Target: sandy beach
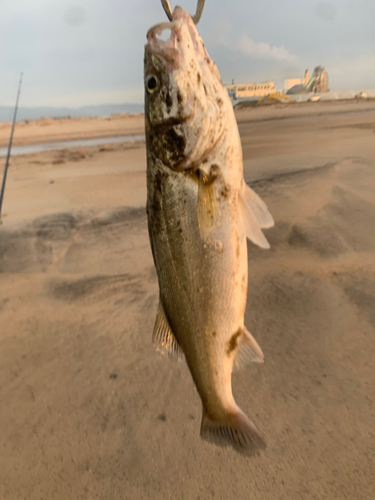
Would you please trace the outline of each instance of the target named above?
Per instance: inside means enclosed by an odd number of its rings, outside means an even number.
[[[123,115],[114,115],[104,118],[100,117],[96,118],[46,118],[39,120],[27,120],[19,122],[15,130],[13,143],[15,146],[20,145],[43,143],[56,141],[84,139],[102,137],[112,137],[125,135],[144,133],[144,118],[143,114],[131,115],[125,114]],[[4,147],[8,145],[11,128],[11,123],[0,123],[0,147]]]
[[[44,152],[11,158],[0,235],[0,394],[1,408],[0,459],[0,498],[5,500],[68,499],[137,499],[374,500],[375,412],[374,402],[375,302],[375,102],[362,101],[284,105],[237,111],[237,116],[243,147],[245,180],[264,199],[275,219],[275,227],[265,231],[272,248],[266,252],[248,243],[249,287],[245,322],[265,353],[265,365],[250,366],[232,376],[235,399],[264,435],[269,446],[260,456],[250,459],[203,442],[199,437],[201,404],[187,367],[160,356],[153,349],[151,338],[158,300],[158,286],[149,244],[146,220],[146,149],[143,141]],[[17,125],[14,145],[143,133],[143,115],[91,120],[54,120]],[[7,144],[11,125],[0,123],[0,147]]]

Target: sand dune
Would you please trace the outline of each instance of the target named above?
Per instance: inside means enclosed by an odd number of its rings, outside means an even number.
[[[375,438],[374,390],[375,292],[375,197],[374,129],[357,125],[375,122],[374,112],[347,117],[335,116],[318,117],[296,123],[294,119],[271,122],[268,136],[264,124],[245,122],[241,127],[245,156],[245,178],[268,204],[277,225],[266,231],[272,249],[266,252],[249,244],[249,294],[245,322],[265,352],[265,365],[249,367],[233,376],[234,397],[266,437],[269,446],[261,456],[250,460],[200,441],[199,435],[201,404],[186,366],[156,355],[150,342],[158,299],[158,288],[149,245],[142,189],[133,204],[126,197],[144,173],[144,148],[91,153],[78,161],[53,166],[51,155],[45,165],[29,163],[33,158],[16,159],[5,208],[8,215],[0,229],[1,421],[1,495],[5,500],[46,498],[129,499],[300,499],[361,500],[373,498]],[[33,208],[31,193],[45,193],[46,207]],[[84,187],[96,177],[95,190],[86,193]],[[118,185],[112,197],[106,192]],[[73,194],[68,201],[69,183]],[[56,183],[49,186],[49,175]],[[53,197],[48,190],[57,188]]]

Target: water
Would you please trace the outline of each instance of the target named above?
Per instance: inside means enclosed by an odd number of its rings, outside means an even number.
[[[11,156],[16,156],[42,152],[47,151],[64,149],[68,148],[85,147],[95,146],[105,144],[126,143],[136,141],[141,141],[145,140],[145,136],[142,133],[137,135],[132,135],[109,137],[105,137],[93,139],[66,141],[53,142],[19,146],[13,146],[11,152]],[[0,157],[4,157],[7,155],[8,147],[0,148]]]

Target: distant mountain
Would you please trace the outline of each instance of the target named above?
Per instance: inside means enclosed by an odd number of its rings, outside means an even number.
[[[35,107],[31,108],[23,107],[19,107],[17,115],[17,120],[33,120],[45,117],[57,118],[58,117],[97,117],[109,116],[113,114],[127,113],[132,114],[140,113],[144,111],[143,104],[136,104],[126,103],[124,104],[110,104],[86,106],[77,108],[70,108],[64,107],[60,108],[54,107]],[[13,118],[14,108],[7,106],[0,106],[0,122],[10,122]]]

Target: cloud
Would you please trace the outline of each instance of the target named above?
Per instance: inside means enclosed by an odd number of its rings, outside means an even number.
[[[231,51],[238,52],[247,57],[260,60],[270,60],[282,62],[296,62],[297,56],[289,51],[284,45],[272,45],[266,42],[257,42],[252,39],[244,32],[240,37],[228,20],[221,19],[215,23],[207,34],[205,38],[208,47],[212,46],[223,47]]]
[[[258,59],[263,60],[273,60],[285,62],[294,62],[297,58],[296,56],[288,51],[285,46],[281,45],[281,46],[272,45],[268,43],[264,42],[256,42],[252,40],[249,36],[245,34],[234,44],[234,48],[240,51],[245,55]]]

